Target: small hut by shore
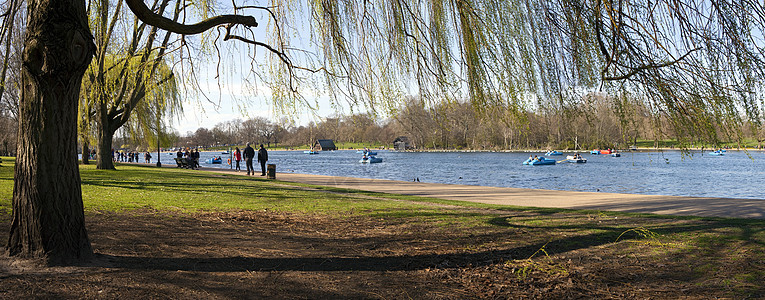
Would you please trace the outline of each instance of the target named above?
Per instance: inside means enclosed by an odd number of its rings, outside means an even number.
[[[315,144],[314,146],[314,150],[319,151],[328,151],[337,150],[337,148],[334,143],[333,140],[329,139],[318,139]]]
[[[393,141],[394,149],[398,151],[414,150],[414,147],[407,136],[399,136]]]

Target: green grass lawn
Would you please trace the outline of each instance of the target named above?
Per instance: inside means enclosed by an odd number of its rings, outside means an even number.
[[[96,170],[94,165],[81,166],[82,191],[86,214],[109,212],[129,213],[133,211],[153,210],[192,215],[199,212],[254,211],[284,212],[299,215],[321,215],[341,221],[345,218],[365,218],[382,224],[420,224],[437,234],[453,235],[466,241],[491,231],[492,238],[475,242],[464,250],[492,253],[493,249],[513,248],[539,258],[554,257],[559,265],[568,260],[565,256],[584,251],[604,260],[604,264],[638,263],[649,274],[664,272],[661,268],[673,268],[672,276],[688,276],[672,279],[726,290],[724,295],[735,298],[765,295],[761,284],[765,281],[765,220],[657,216],[641,214],[502,206],[313,186],[234,175],[225,175],[192,170],[119,165],[117,170]],[[4,157],[0,169],[0,213],[10,214],[13,183],[13,158]],[[513,273],[526,263],[517,261],[511,262]],[[566,272],[573,272],[577,267],[567,267]],[[600,268],[597,262],[586,268]],[[494,272],[505,270],[500,264]]]
[[[146,167],[122,164],[117,166],[117,170],[97,170],[94,165],[80,165],[84,208],[86,212],[105,211],[121,212],[139,209],[188,213],[203,211],[264,210],[305,213],[320,213],[338,216],[364,214],[373,217],[385,217],[417,219],[416,222],[440,222],[472,224],[486,224],[492,216],[434,208],[426,203],[433,203],[481,208],[496,208],[500,206],[400,195],[395,195],[274,181],[244,176],[210,173],[184,169]],[[12,158],[6,157],[0,171],[0,211],[10,214],[13,183]],[[307,190],[300,187],[309,187],[333,193]],[[561,211],[556,209],[533,209],[541,211]],[[390,201],[394,199],[405,201]]]
[[[97,170],[94,165],[81,165],[81,173],[83,200],[86,211],[121,211],[147,208],[160,211],[167,210],[185,212],[237,210],[266,210],[300,212],[338,213],[352,211],[370,211],[374,209],[411,208],[420,208],[419,205],[391,201],[368,199],[304,190],[297,187],[275,186],[272,182],[257,178],[214,174],[185,169],[157,168],[123,165],[117,165],[118,170]],[[10,164],[11,158],[4,158],[3,165],[0,169],[0,208],[10,212],[13,183],[13,169]]]

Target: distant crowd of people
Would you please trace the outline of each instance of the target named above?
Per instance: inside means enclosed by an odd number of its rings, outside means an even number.
[[[252,161],[257,159],[261,166],[261,176],[266,176],[266,163],[268,160],[268,152],[262,143],[257,151],[247,142],[247,146],[241,150],[237,147],[232,154],[233,161],[229,158],[228,165],[235,163],[235,168],[237,171],[241,170],[240,163],[244,159],[247,169],[247,175],[256,175],[255,169]],[[198,169],[200,166],[200,150],[187,148],[176,151],[176,158],[182,160],[190,169]],[[135,150],[118,150],[112,149],[112,158],[114,162],[119,162],[138,163],[141,153]],[[148,151],[143,154],[145,163],[151,163],[152,155]],[[95,148],[89,156],[94,158],[96,154]],[[212,159],[222,160],[222,156],[217,156]]]
[[[134,150],[133,151],[123,150],[116,150],[112,149],[112,158],[114,162],[123,162],[134,163],[132,162],[139,163],[140,153]],[[143,154],[145,163],[151,163],[152,155],[148,151]],[[92,152],[95,153],[95,150]]]

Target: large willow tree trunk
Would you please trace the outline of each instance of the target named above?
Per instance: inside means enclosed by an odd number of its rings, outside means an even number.
[[[7,250],[10,255],[15,256],[45,259],[50,264],[60,264],[83,259],[93,255],[84,224],[84,216],[76,149],[78,97],[82,78],[95,50],[86,17],[85,0],[28,0],[28,27],[25,35],[22,71],[22,98],[19,109],[19,133],[18,156],[16,161],[12,222]]]

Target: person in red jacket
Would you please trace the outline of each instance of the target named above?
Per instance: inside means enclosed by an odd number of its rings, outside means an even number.
[[[234,159],[236,163],[235,168],[238,171],[240,171],[240,164],[241,158],[242,158],[240,149],[237,146],[235,149],[234,155]]]

